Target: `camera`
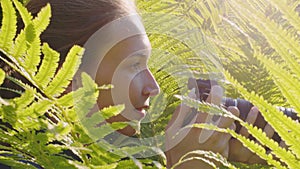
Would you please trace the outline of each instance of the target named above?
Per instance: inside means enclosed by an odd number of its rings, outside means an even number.
[[[188,87],[189,89],[196,88],[196,94],[199,98],[201,101],[205,101],[207,98],[210,92],[211,87],[218,84],[217,82],[213,80],[209,80],[199,79],[190,78],[188,82]],[[242,99],[239,99],[227,98],[226,97],[222,99],[222,105],[226,107],[233,106],[237,107],[239,109],[240,115],[239,117],[244,121],[245,121],[250,110],[254,105],[250,102],[246,100]],[[287,116],[293,119],[294,120],[298,120],[299,122],[299,117],[298,117],[296,112],[292,108],[276,107],[281,111]],[[259,112],[258,116],[255,121],[254,126],[256,126],[259,128],[263,129],[267,123],[261,113]],[[277,133],[274,133],[273,137],[272,138],[278,142],[281,140]],[[236,132],[239,132],[242,126],[237,122],[236,123]]]

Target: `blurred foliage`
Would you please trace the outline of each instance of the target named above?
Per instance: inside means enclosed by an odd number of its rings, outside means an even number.
[[[82,87],[66,95],[62,95],[78,69],[83,51],[82,47],[74,46],[70,51],[62,69],[57,71],[59,54],[44,43],[40,42],[40,34],[47,28],[51,14],[51,6],[46,6],[35,19],[23,6],[28,1],[1,0],[1,8],[4,9],[0,35],[1,65],[6,64],[23,78],[13,77],[6,69],[0,71],[0,85],[8,80],[19,87],[19,90],[0,86],[0,90],[14,92],[19,96],[8,100],[0,96],[0,163],[17,168],[164,168],[165,160],[163,155],[164,145],[164,130],[175,108],[182,101],[191,106],[204,110],[213,107],[216,113],[234,118],[247,128],[260,144],[251,141],[228,129],[222,129],[207,125],[195,125],[194,127],[207,128],[229,133],[268,162],[269,166],[251,165],[236,163],[231,164],[221,157],[214,154],[208,154],[207,158],[221,160],[224,165],[230,168],[267,168],[271,167],[282,168],[298,168],[300,149],[298,144],[300,140],[299,123],[291,120],[278,111],[275,106],[291,107],[300,113],[300,88],[296,86],[300,81],[299,64],[300,48],[299,43],[300,21],[299,16],[300,2],[296,0],[285,1],[243,0],[181,0],[138,0],[137,5],[142,17],[153,48],[149,66],[160,86],[162,92],[152,99],[148,115],[143,121],[139,141],[126,143],[132,146],[122,148],[107,143],[104,138],[113,134],[113,131],[128,125],[123,123],[94,127],[108,118],[122,111],[123,106],[114,106],[98,112],[88,119],[85,115],[95,103],[98,93],[107,87],[98,87],[87,74],[82,74]],[[264,117],[289,147],[284,150],[274,140],[270,139],[260,130],[240,120],[221,108],[195,101],[185,97],[188,90],[187,85],[189,77],[217,80],[226,90],[226,95],[233,98],[242,97],[257,105]],[[16,33],[17,16],[20,16],[25,24],[25,28],[20,33]],[[271,151],[271,155],[266,155],[265,146]],[[178,99],[173,95],[182,95]]]

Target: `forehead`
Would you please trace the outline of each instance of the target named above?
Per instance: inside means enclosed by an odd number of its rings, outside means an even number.
[[[136,35],[123,40],[114,46],[108,53],[108,55],[113,55],[109,57],[122,57],[122,58],[130,56],[136,53],[142,53],[143,55],[147,55],[149,58],[151,51],[151,45],[147,35],[143,34],[141,35]]]

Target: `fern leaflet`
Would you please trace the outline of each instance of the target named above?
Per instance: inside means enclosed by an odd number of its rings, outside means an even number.
[[[29,25],[31,23],[32,17],[32,16],[28,11],[23,5],[22,3],[21,3],[17,0],[13,0],[13,2],[17,9],[20,14],[21,17],[23,22],[24,22],[25,26]]]
[[[83,49],[82,48],[78,46],[74,46],[70,51],[67,56],[65,61],[62,67],[54,78],[52,82],[46,87],[45,91],[47,95],[56,97],[60,95],[65,89],[68,85],[70,81],[72,79],[79,67],[80,61],[83,53]]]
[[[5,51],[10,51],[13,43],[13,40],[16,34],[16,29],[17,20],[15,11],[11,1],[9,0],[1,0],[1,8],[6,10],[3,10],[3,14],[2,25],[0,35],[0,44],[1,48],[7,50]]]
[[[41,87],[43,90],[49,83],[54,76],[56,70],[58,66],[59,57],[59,53],[51,49],[48,44],[45,43],[42,47],[42,49],[44,56],[42,63],[35,77],[38,85],[39,83]]]
[[[5,73],[1,68],[0,70],[0,84],[1,86],[4,81],[5,77]]]

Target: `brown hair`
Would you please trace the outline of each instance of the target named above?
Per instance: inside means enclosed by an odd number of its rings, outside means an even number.
[[[41,40],[48,43],[51,47],[60,52],[62,56],[61,60],[63,61],[64,57],[71,47],[76,44],[82,46],[88,39],[92,34],[109,22],[135,11],[136,10],[132,4],[132,0],[31,0],[27,5],[27,9],[35,15],[40,11],[42,7],[49,3],[51,6],[52,15],[50,25],[42,35]]]
[[[121,17],[137,11],[136,10],[132,0],[31,0],[26,6],[29,11],[34,17],[48,2],[51,7],[51,17],[50,24],[47,28],[41,35],[41,41],[46,42],[54,49],[60,53],[60,66],[64,61],[67,53],[74,44],[83,46],[92,34],[109,22]],[[23,81],[25,83],[29,83],[26,79],[13,70],[1,60],[0,63],[0,67],[5,71],[7,75],[12,76]],[[1,87],[18,90],[23,90],[22,88],[6,79],[5,80]],[[0,89],[0,96],[3,98],[12,98],[18,96],[15,92],[3,90]],[[22,21],[18,27],[19,30],[23,28]]]

